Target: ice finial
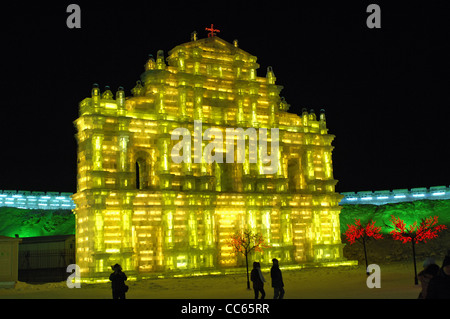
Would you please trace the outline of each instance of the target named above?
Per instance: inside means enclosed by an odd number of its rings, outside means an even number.
[[[290,107],[290,104],[287,103],[284,97],[281,97],[280,100],[279,109],[282,111],[288,111]]]
[[[137,97],[135,96],[141,96],[143,92],[143,88],[144,89],[141,83],[141,81],[137,81],[136,84],[136,85],[131,91],[133,95],[133,96]]]
[[[267,69],[266,77],[268,84],[275,84],[276,78],[274,74],[273,70],[271,66],[270,65]]]
[[[308,126],[308,112],[306,108],[302,108],[302,123],[304,127]]]
[[[326,120],[325,111],[326,110],[322,109],[320,111],[320,121],[321,121],[325,122]]]
[[[157,69],[165,69],[166,67],[166,65],[164,59],[164,51],[162,50],[158,50],[157,54],[156,65]]]
[[[195,31],[194,30],[191,34],[191,41],[197,41],[197,32]]]
[[[94,83],[93,86],[91,93],[92,96],[98,96],[100,95],[100,91],[99,86],[97,83]]]
[[[216,29],[214,29],[213,24],[211,24],[211,28],[205,28],[206,31],[211,31],[208,34],[208,38],[213,37],[217,36],[216,35],[215,32],[220,32],[220,30]]]
[[[309,120],[311,120],[315,121],[316,119],[316,115],[314,109],[310,109],[309,114]]]
[[[105,86],[105,90],[101,97],[103,99],[109,100],[113,99],[113,93],[111,91],[109,86]]]
[[[155,61],[152,54],[149,54],[149,58],[145,66],[145,70],[147,71],[150,70],[155,69],[156,66]]]
[[[116,94],[116,99],[120,98],[124,98],[124,88],[121,86],[119,86],[117,91]]]
[[[118,91],[116,93],[116,100],[119,106],[122,107],[124,104],[125,99],[125,95],[124,88],[121,86],[119,86]]]

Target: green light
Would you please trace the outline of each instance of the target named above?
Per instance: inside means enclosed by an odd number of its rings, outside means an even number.
[[[50,210],[28,209],[21,209],[13,207],[0,207],[0,236],[15,237],[16,233],[20,238],[29,237],[61,235],[71,235],[75,234],[75,219],[71,210],[64,210],[58,209]]]
[[[376,227],[382,227],[382,234],[388,234],[391,229],[385,225],[391,225],[390,220],[392,215],[396,216],[404,221],[406,225],[411,225],[415,222],[420,222],[421,218],[426,218],[430,216],[438,215],[440,224],[450,225],[450,200],[420,200],[418,201],[397,203],[393,203],[384,205],[354,205],[350,204],[346,205],[342,205],[342,210],[340,216],[340,221],[341,233],[344,233],[348,224],[352,224],[356,218],[361,220],[362,223],[366,223],[370,219],[376,220]]]

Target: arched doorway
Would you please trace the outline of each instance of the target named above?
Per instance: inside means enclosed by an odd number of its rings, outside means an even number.
[[[151,185],[150,181],[151,175],[151,170],[150,157],[148,153],[144,152],[140,152],[136,154],[136,155],[135,165],[136,189],[141,190],[148,189]]]

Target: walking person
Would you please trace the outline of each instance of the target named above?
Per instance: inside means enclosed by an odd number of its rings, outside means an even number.
[[[278,261],[276,258],[272,259],[273,265],[271,269],[272,286],[274,289],[274,295],[273,299],[283,299],[285,293],[281,270],[279,268],[279,263]]]
[[[122,268],[119,264],[115,264],[112,268],[113,272],[110,276],[109,278],[111,282],[112,291],[113,299],[126,299],[125,295],[128,290],[128,286],[124,284],[127,279],[127,277],[123,271],[122,273]]]
[[[255,296],[255,299],[258,299],[259,293],[261,293],[261,299],[264,299],[265,297],[264,284],[265,280],[262,274],[259,262],[254,262],[253,264],[253,268],[251,272],[251,280],[253,283],[253,288]]]

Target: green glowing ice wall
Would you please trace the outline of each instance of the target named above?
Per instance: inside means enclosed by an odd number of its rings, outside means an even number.
[[[10,207],[0,207],[0,236],[15,237],[16,233],[20,238],[29,237],[63,235],[68,235],[75,234],[75,218],[71,210],[48,210],[22,209]]]
[[[376,221],[376,226],[381,226],[383,233],[387,234],[391,229],[387,228],[386,225],[390,225],[390,219],[392,215],[401,218],[408,226],[416,221],[419,223],[421,219],[431,216],[439,216],[439,224],[450,225],[450,200],[421,200],[410,202],[394,203],[383,205],[344,205],[340,215],[341,234],[345,232],[347,228],[347,224],[353,224],[355,219],[361,219],[362,222],[372,219]]]

